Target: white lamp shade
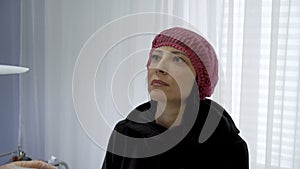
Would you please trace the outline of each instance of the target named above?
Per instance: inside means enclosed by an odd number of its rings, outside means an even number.
[[[26,72],[30,69],[29,68],[17,66],[7,65],[0,65],[0,75],[11,74],[18,74]]]

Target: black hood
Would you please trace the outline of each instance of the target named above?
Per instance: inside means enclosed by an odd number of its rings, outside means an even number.
[[[141,145],[119,138],[117,132],[113,132],[109,142],[109,149],[114,150],[118,149],[121,153],[124,152],[135,156],[129,157],[125,157],[107,152],[102,169],[161,169],[165,168],[180,169],[180,168],[195,169],[201,168],[208,169],[249,169],[248,150],[245,141],[238,135],[239,131],[228,113],[218,104],[208,99],[195,103],[191,102],[186,107],[181,124],[179,126],[168,128],[161,126],[155,122],[156,102],[152,101],[143,104],[139,106],[130,113],[125,120],[120,121],[115,127],[115,131],[127,136],[137,138],[146,138],[151,137],[151,139],[142,139]],[[154,156],[144,157],[137,156],[135,154],[153,152],[158,148],[165,148],[169,145],[175,145],[164,151]],[[155,138],[158,144],[153,147],[153,144],[149,144]],[[179,140],[176,144],[172,144],[172,140]],[[162,136],[170,132],[166,139]]]
[[[218,142],[223,143],[229,140],[234,136],[239,134],[239,130],[235,125],[232,119],[225,109],[221,106],[215,102],[209,99],[201,100],[199,105],[195,106],[188,106],[184,114],[181,126],[175,127],[173,130],[181,130],[187,126],[192,124],[192,128],[188,127],[190,135],[194,136],[192,137],[201,143],[209,142],[212,143],[216,143]],[[149,101],[139,106],[130,113],[125,120],[127,125],[132,131],[131,133],[139,133],[138,137],[151,137],[159,134],[168,129],[156,123],[154,118],[155,116],[157,102],[153,101]],[[191,116],[197,120],[190,119],[192,118],[186,116],[190,114],[196,111],[195,116]],[[133,137],[137,137],[134,134]]]

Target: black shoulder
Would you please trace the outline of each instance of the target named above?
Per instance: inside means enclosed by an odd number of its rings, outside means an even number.
[[[145,102],[147,103],[143,103],[135,108],[130,112],[126,118],[120,121],[116,124],[114,129],[118,131],[128,127],[129,124],[133,122],[133,120],[137,118],[137,116],[140,116],[142,111],[143,112],[144,112],[150,109],[151,107],[151,102]]]
[[[127,136],[139,138],[151,136],[155,134],[157,132],[155,127],[154,127],[152,123],[154,120],[154,113],[153,109],[157,106],[152,105],[156,103],[148,102],[147,102],[140,105],[134,109],[130,112],[126,119],[119,121],[115,126],[114,130],[118,132]]]
[[[130,120],[126,119],[120,121],[115,125],[114,130],[114,132],[117,132],[122,134],[128,136],[132,135],[131,127],[130,126],[132,122]]]
[[[209,139],[209,140],[214,142],[217,141],[230,141],[238,135],[240,131],[239,131],[230,115],[229,114],[223,107],[216,102],[209,99],[208,99],[201,101],[200,113],[204,114],[205,117],[203,127],[201,132],[210,131],[214,130]],[[203,110],[204,108],[204,113],[201,109]]]

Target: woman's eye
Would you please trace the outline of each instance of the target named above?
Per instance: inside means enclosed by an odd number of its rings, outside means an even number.
[[[181,58],[177,56],[173,58],[174,61],[180,63],[180,62],[184,62],[185,61]]]
[[[160,56],[156,55],[152,55],[151,59],[153,60],[151,61],[159,61],[160,60]]]

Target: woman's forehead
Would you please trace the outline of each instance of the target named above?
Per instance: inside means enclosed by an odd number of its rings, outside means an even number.
[[[157,53],[161,53],[160,54],[165,52],[170,53],[177,55],[179,54],[188,58],[187,54],[184,52],[173,47],[167,46],[161,46],[163,47],[156,48],[153,52]]]
[[[174,51],[179,52],[183,52],[181,53],[186,54],[184,52],[173,47],[169,46],[162,46],[157,48],[153,51],[172,51],[176,52]]]

